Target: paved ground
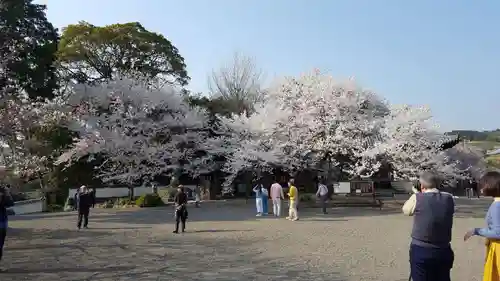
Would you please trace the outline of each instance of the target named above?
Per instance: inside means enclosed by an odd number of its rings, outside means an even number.
[[[173,219],[171,209],[113,210],[93,210],[90,230],[77,231],[74,226],[75,214],[68,213],[22,216],[13,219],[5,252],[4,265],[8,272],[0,274],[0,280],[74,281],[163,280],[222,280],[226,281],[235,280],[312,280],[344,281],[381,280],[387,281],[408,280],[408,237],[411,226],[411,219],[403,216],[395,209],[381,210],[369,208],[334,209],[326,216],[314,214],[314,210],[302,212],[302,219],[297,222],[290,222],[283,219],[253,217],[253,205],[251,201],[247,206],[206,205],[199,209],[190,208],[189,232],[179,236],[171,233]],[[455,224],[453,241],[456,257],[452,280],[467,281],[480,280],[484,255],[483,241],[477,237],[466,243],[462,241],[463,233],[471,227],[482,226],[482,217],[489,202],[485,200],[463,200]]]

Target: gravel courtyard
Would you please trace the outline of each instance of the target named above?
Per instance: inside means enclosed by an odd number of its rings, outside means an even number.
[[[92,210],[89,230],[75,230],[75,213],[65,213],[21,216],[12,218],[3,264],[7,271],[0,274],[0,280],[74,281],[161,280],[237,280],[318,280],[341,281],[382,280],[387,281],[408,280],[408,248],[411,219],[400,214],[398,208],[388,208],[381,211],[371,208],[339,208],[331,210],[329,215],[318,215],[314,209],[304,210],[300,221],[292,222],[282,219],[254,217],[252,200],[247,205],[237,206],[214,203],[203,205],[201,209],[190,208],[190,220],[186,234],[172,235],[173,216],[171,208],[128,210]],[[459,211],[455,220],[453,243],[456,257],[452,280],[461,281],[480,280],[484,255],[483,241],[476,237],[466,243],[462,241],[463,234],[469,228],[483,225],[483,215],[490,201],[483,200],[460,200]]]

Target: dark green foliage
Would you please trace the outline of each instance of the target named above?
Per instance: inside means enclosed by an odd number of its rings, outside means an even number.
[[[316,200],[315,194],[300,194],[299,197],[299,202],[315,202]]]
[[[48,205],[47,213],[48,212],[60,212],[64,210],[64,206],[56,204],[52,204]]]
[[[148,31],[139,22],[133,22],[122,24],[115,24],[99,27],[86,22],[66,26],[63,30],[58,52],[58,60],[67,71],[70,78],[82,83],[99,83],[111,79],[115,71],[125,74],[140,74],[147,78],[155,80],[159,79],[161,83],[171,83],[184,86],[188,83],[189,79],[183,57],[179,54],[178,50],[170,41],[160,34]]]
[[[218,115],[229,117],[234,114],[238,114],[238,112],[233,110],[232,102],[221,98],[209,98],[204,96],[198,95],[192,95],[187,97],[188,103],[193,106],[197,106],[206,109],[210,116],[214,118]]]
[[[164,203],[161,198],[161,197],[156,194],[147,194],[139,197],[135,202],[136,206],[141,207],[155,207],[162,206],[165,204]]]
[[[58,39],[57,31],[47,19],[45,15],[45,5],[32,4],[32,0],[0,0],[0,90],[4,95],[6,91],[14,91],[25,90],[31,98],[52,98],[54,95],[54,91],[58,86],[54,63],[56,58],[55,55],[57,51]]]

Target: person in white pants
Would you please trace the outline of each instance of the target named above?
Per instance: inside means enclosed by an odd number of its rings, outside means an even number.
[[[281,214],[281,200],[285,199],[284,198],[283,188],[277,181],[271,185],[271,197],[273,205],[273,215],[279,217]]]
[[[257,216],[262,216],[263,212],[262,192],[262,186],[261,184],[257,184],[253,189],[253,191],[256,195],[256,206]]]

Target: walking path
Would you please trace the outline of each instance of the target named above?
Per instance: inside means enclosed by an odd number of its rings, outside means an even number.
[[[408,279],[408,238],[411,227],[411,218],[402,216],[397,209],[351,208],[337,208],[325,216],[316,214],[314,209],[302,213],[301,221],[295,222],[267,217],[257,218],[253,214],[254,204],[250,202],[245,206],[208,204],[199,209],[190,208],[190,221],[186,234],[172,235],[173,216],[171,208],[131,210],[92,210],[90,229],[77,231],[75,227],[75,213],[65,213],[13,217],[6,247],[4,265],[8,272],[0,274],[0,280],[73,281],[166,280],[225,280],[308,280],[351,281],[374,280],[395,281]],[[466,243],[461,240],[466,229],[483,225],[483,216],[489,201],[483,200],[462,200],[455,222],[453,242],[456,258],[452,281],[480,281],[484,251],[483,241],[477,237]]]

